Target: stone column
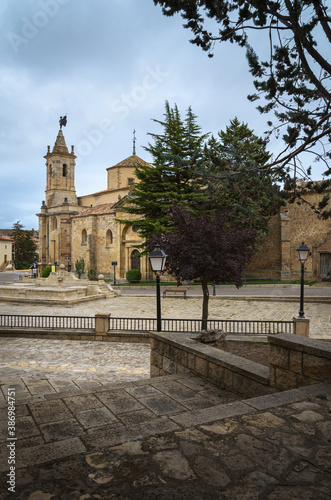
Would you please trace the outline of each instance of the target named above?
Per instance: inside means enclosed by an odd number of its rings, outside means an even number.
[[[107,333],[109,329],[109,320],[110,314],[106,314],[99,313],[95,314],[95,333],[98,334],[107,334]]]
[[[299,318],[293,317],[294,323],[294,334],[300,336],[309,337],[309,328],[310,320],[306,318]]]

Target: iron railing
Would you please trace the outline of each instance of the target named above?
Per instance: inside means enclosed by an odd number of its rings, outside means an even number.
[[[293,321],[272,321],[228,320],[207,320],[207,330],[215,329],[222,330],[229,334],[258,335],[265,335],[281,333],[293,333]],[[156,331],[156,319],[142,318],[127,318],[109,317],[109,331],[142,331],[140,332]],[[162,319],[162,332],[180,332],[197,333],[201,331],[201,319],[197,320],[189,319]]]
[[[95,317],[58,316],[25,315],[12,315],[0,314],[0,327],[19,328],[53,329],[91,329],[95,330]]]

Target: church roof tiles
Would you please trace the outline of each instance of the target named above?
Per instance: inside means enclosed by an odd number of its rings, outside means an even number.
[[[75,216],[75,217],[79,217],[93,215],[97,215],[108,214],[113,212],[113,207],[116,203],[103,203],[105,204],[100,204],[89,208],[84,210]]]
[[[13,241],[12,238],[11,238],[7,236],[3,235],[0,233],[0,240],[4,241],[8,241],[9,242]]]
[[[132,155],[118,163],[112,167],[108,167],[110,168],[126,166],[134,167],[138,165],[151,166],[151,165],[136,155]]]

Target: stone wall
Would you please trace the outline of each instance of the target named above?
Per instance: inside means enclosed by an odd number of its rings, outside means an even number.
[[[167,333],[161,334],[151,333],[151,377],[190,372],[203,377],[247,397],[262,395],[280,390],[287,390],[322,382],[331,383],[331,343],[305,338],[291,334],[279,334],[267,337],[270,344],[270,367],[263,366],[246,359],[225,352],[209,345],[198,342],[186,334]]]
[[[280,216],[278,213],[275,217],[271,218],[269,225],[271,230],[265,238],[261,248],[253,257],[246,269],[246,276],[249,277],[274,278],[280,278],[281,261],[282,257],[281,252],[281,239]]]
[[[96,213],[82,213],[72,218],[72,262],[74,266],[77,259],[83,258],[85,262],[85,270],[94,269],[98,274],[101,273],[107,278],[112,279],[114,270],[111,262],[117,261],[116,272],[116,279],[121,279],[125,278],[126,272],[132,268],[131,256],[137,245],[140,245],[142,241],[137,231],[130,227],[119,223],[116,219],[124,216],[127,219],[134,220],[134,216],[110,209],[107,204],[104,209],[106,213],[102,213],[103,208],[91,208],[91,211]],[[147,256],[143,256],[140,260],[140,269],[143,281],[150,276],[149,265]],[[86,232],[86,241],[82,236],[84,229]]]
[[[270,384],[280,390],[286,390],[320,382],[331,383],[331,343],[285,334],[281,334],[274,337],[270,336],[268,338],[270,345]]]
[[[267,367],[225,352],[205,344],[195,341],[186,334],[174,333],[157,334],[151,333],[151,377],[161,376],[180,373],[187,373],[191,372],[195,374],[209,379],[217,384],[230,389],[246,397],[252,397],[258,395],[267,394],[274,391],[269,385],[269,371]]]
[[[253,257],[252,261],[247,267],[246,275],[255,277],[299,278],[301,269],[296,250],[303,240],[311,250],[311,255],[305,265],[306,278],[320,278],[320,271],[321,253],[331,254],[331,221],[320,218],[310,206],[316,206],[326,193],[317,194],[306,192],[303,197],[309,203],[289,203],[281,209],[281,213],[270,219],[270,230],[264,241],[262,247]],[[329,267],[331,278],[331,257]],[[326,209],[331,208],[327,205]]]

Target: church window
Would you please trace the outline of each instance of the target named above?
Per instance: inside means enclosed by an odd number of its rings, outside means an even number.
[[[82,244],[86,244],[87,242],[87,233],[86,229],[83,229],[82,234]]]
[[[128,178],[128,185],[130,186],[134,184],[134,178]]]
[[[140,271],[140,262],[141,264],[140,254],[138,250],[133,250],[132,254],[131,255],[131,269],[136,269]]]
[[[63,164],[63,177],[66,177],[67,175],[67,165],[65,164]]]
[[[106,246],[108,246],[112,244],[113,242],[113,235],[111,230],[109,228],[106,233]]]

